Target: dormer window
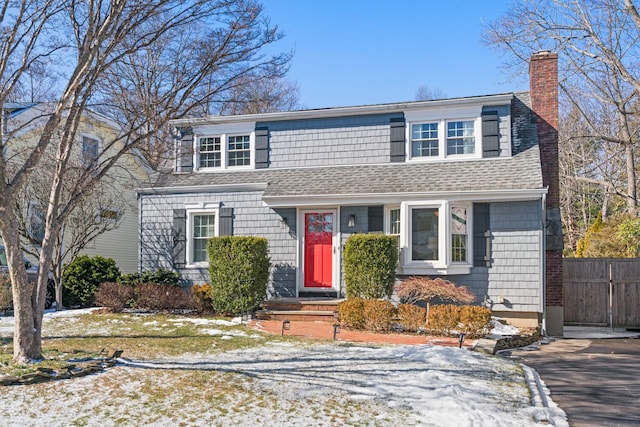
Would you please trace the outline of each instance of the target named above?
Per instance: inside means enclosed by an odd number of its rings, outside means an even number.
[[[447,155],[474,154],[475,150],[475,140],[474,121],[470,120],[465,121],[451,121],[447,122]]]
[[[411,157],[437,157],[439,153],[438,123],[424,123],[422,124],[416,124],[412,125],[411,146]]]
[[[220,137],[208,137],[200,139],[200,163],[199,161],[200,168],[219,167],[221,166],[221,146]]]
[[[245,134],[223,134],[217,135],[204,135],[197,138],[195,162],[200,170],[221,170],[253,167],[253,133]]]
[[[410,160],[440,160],[448,158],[468,157],[475,158],[482,154],[481,123],[480,118],[471,118],[450,120],[443,118],[421,121],[418,117],[408,128],[408,150],[410,154]]]

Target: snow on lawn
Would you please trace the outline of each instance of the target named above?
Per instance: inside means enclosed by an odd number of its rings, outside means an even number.
[[[456,348],[421,345],[377,346],[339,342],[310,345],[296,342],[272,342],[265,338],[254,347],[212,355],[198,353],[152,360],[121,359],[118,365],[102,373],[81,378],[27,386],[0,387],[0,426],[57,426],[76,425],[99,426],[133,425],[174,426],[219,425],[338,426],[347,425],[406,426],[500,426],[567,425],[566,416],[549,398],[547,389],[533,370],[509,360]],[[228,325],[212,319],[179,317],[167,320],[175,325],[193,322],[199,326]],[[242,330],[225,331],[212,328],[201,330],[213,339],[230,339]],[[10,323],[0,317],[0,331]],[[46,313],[45,323],[59,314]]]
[[[375,347],[338,343],[307,346],[291,345],[269,345],[219,354],[214,357],[168,358],[154,361],[121,359],[122,364],[101,374],[73,380],[27,386],[7,387],[0,395],[0,418],[9,426],[82,424],[106,426],[119,424],[188,425],[249,425],[259,421],[264,425],[296,426],[302,424],[325,425],[385,425],[518,426],[554,424],[567,425],[564,413],[554,405],[549,408],[533,405],[521,366],[506,359],[473,353],[463,349],[429,346],[403,346]]]

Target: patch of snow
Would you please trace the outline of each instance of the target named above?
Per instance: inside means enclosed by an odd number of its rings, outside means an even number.
[[[517,328],[511,325],[502,323],[499,318],[493,318],[493,328],[490,332],[490,335],[499,337],[502,336],[507,336],[520,335],[521,331]]]
[[[207,325],[230,326],[236,326],[241,324],[241,318],[235,318],[230,321],[222,319],[193,318],[188,318],[180,317],[176,318],[168,319],[169,322],[180,323],[187,322],[192,323],[196,325]]]

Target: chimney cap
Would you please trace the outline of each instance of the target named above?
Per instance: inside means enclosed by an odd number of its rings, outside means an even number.
[[[531,57],[532,59],[536,58],[552,56],[558,57],[558,54],[553,52],[550,50],[539,50],[541,51],[534,52]]]

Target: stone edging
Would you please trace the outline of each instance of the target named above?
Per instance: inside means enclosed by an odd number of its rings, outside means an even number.
[[[25,385],[68,379],[76,378],[103,371],[107,368],[113,367],[117,362],[117,358],[121,357],[122,351],[117,349],[111,356],[80,363],[68,365],[60,369],[38,368],[36,372],[26,374],[19,376],[14,376],[10,375],[0,376],[0,386]]]

